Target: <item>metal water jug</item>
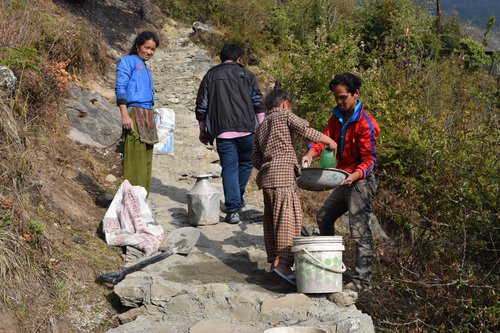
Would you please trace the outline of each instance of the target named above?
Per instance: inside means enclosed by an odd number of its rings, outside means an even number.
[[[202,174],[198,174],[191,176],[197,180],[193,187],[187,192],[188,216],[189,223],[194,226],[215,224],[219,222],[220,198],[220,191],[210,183],[209,178],[215,176],[213,173],[206,173]]]

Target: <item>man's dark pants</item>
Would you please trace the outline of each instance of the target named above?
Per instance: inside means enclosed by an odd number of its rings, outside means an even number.
[[[375,176],[371,174],[368,178],[357,181],[349,186],[340,186],[335,189],[324,202],[317,215],[317,222],[322,236],[331,236],[335,235],[334,222],[346,212],[348,212],[351,235],[356,243],[356,251],[355,272],[353,276],[353,283],[365,288],[370,287],[371,281],[371,270],[373,254],[373,246],[371,226],[372,205],[374,196],[376,192],[376,185]]]

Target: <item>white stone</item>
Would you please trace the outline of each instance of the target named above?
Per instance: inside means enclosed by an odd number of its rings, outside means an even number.
[[[105,178],[106,181],[110,183],[114,183],[118,180],[117,179],[114,175],[110,174],[108,174]]]
[[[8,92],[12,92],[14,90],[17,79],[12,70],[11,71],[8,67],[2,66],[0,66],[0,89],[4,89]]]

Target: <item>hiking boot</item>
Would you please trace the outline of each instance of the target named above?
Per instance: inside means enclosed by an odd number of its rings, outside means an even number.
[[[362,285],[361,284],[357,282],[352,281],[344,285],[344,289],[348,289],[357,292],[366,291],[371,289],[371,287],[370,285],[366,286]]]
[[[225,219],[226,222],[230,224],[238,224],[240,221],[240,217],[238,212],[231,212],[233,213],[228,213]]]

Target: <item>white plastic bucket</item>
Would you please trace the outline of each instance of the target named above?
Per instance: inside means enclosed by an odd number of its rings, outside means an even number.
[[[344,249],[341,236],[317,236],[313,237],[298,237],[293,239],[293,245],[291,250],[294,254],[297,291],[301,293],[329,293],[342,291],[342,274],[346,269],[342,259],[342,253]]]
[[[301,327],[295,326],[297,327],[279,327],[268,329],[265,330],[264,333],[326,333],[328,332],[322,329],[310,327]]]

